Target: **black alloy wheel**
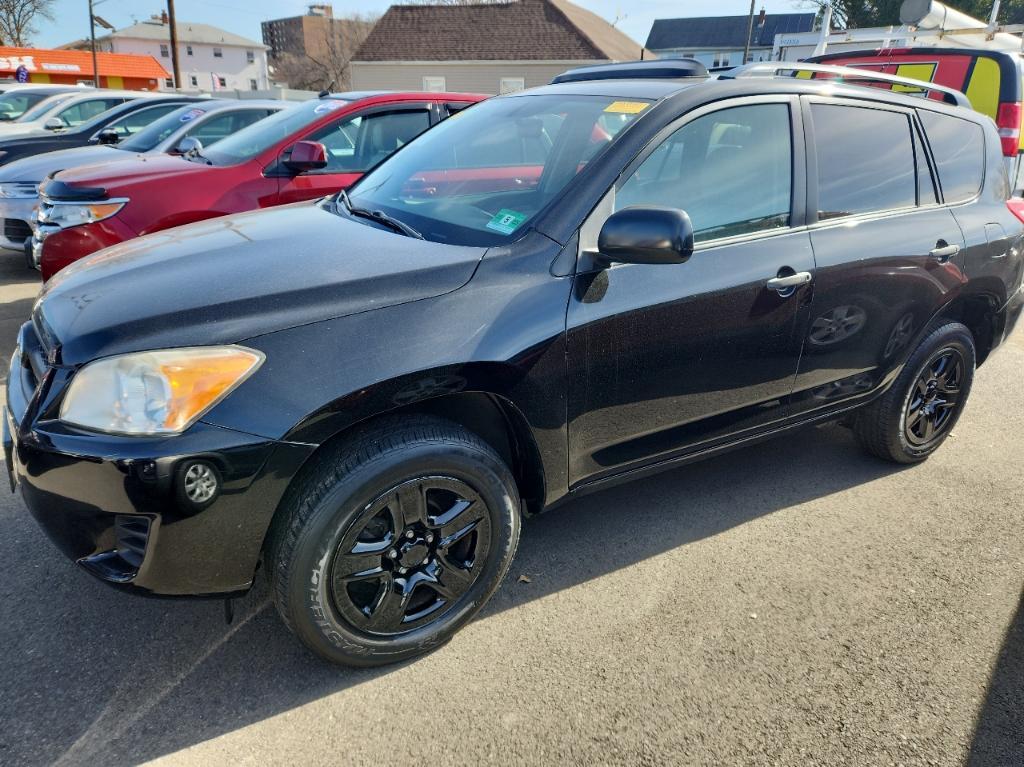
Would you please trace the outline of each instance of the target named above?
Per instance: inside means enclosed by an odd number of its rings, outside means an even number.
[[[966,404],[973,379],[976,356],[974,339],[969,329],[961,323],[947,319],[936,321],[909,355],[896,379],[884,393],[856,411],[852,423],[854,434],[865,449],[876,456],[896,463],[909,464],[923,461],[942,444],[952,431]]]
[[[491,525],[483,500],[466,482],[452,477],[433,476],[411,479],[387,491],[358,515],[338,546],[331,571],[333,604],[340,617],[356,629],[380,636],[392,636],[430,624],[460,600],[480,576],[491,545]]]
[[[941,439],[954,422],[961,400],[961,384],[965,364],[963,355],[957,348],[947,348],[939,351],[919,375],[908,401],[904,420],[906,438],[910,444],[922,447],[937,439]]]
[[[272,524],[265,550],[274,601],[283,621],[313,652],[334,663],[367,667],[393,663],[424,654],[444,644],[481,609],[500,584],[513,559],[520,531],[520,501],[515,480],[499,453],[479,437],[449,420],[419,415],[395,415],[372,422],[320,449],[293,484]]]

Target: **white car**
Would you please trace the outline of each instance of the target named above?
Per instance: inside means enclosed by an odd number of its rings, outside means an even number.
[[[0,83],[0,122],[11,122],[22,118],[26,112],[35,107],[43,101],[59,94],[66,94],[71,95],[85,92],[88,86],[68,85],[44,85],[29,83]]]
[[[130,100],[160,94],[136,91],[89,89],[83,93],[78,91],[56,94],[45,99],[18,119],[11,122],[0,122],[0,138],[8,138],[76,127],[113,107]]]

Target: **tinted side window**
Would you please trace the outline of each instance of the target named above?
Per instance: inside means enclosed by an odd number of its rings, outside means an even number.
[[[825,104],[812,104],[811,109],[817,158],[819,220],[915,206],[917,199],[917,187],[914,150],[909,119],[905,114],[875,109]]]
[[[133,135],[147,126],[152,122],[179,108],[181,104],[165,104],[145,109],[141,109],[110,124],[106,129],[116,131],[121,138]]]
[[[791,206],[792,170],[792,145],[789,107],[785,104],[758,104],[724,109],[695,119],[672,134],[636,170],[616,193],[616,210],[631,205],[657,205],[683,209],[690,215],[697,241],[763,231],[788,226]]]
[[[209,146],[247,126],[252,124],[265,117],[267,113],[263,110],[245,110],[213,116],[190,130],[186,135],[198,139],[204,146]]]
[[[76,104],[60,112],[57,116],[69,127],[75,127],[120,104],[124,103],[125,99],[121,98],[104,98],[77,102]]]
[[[985,165],[983,128],[976,123],[947,115],[922,110],[919,112],[938,169],[939,181],[946,203],[961,202],[975,197],[981,190]]]

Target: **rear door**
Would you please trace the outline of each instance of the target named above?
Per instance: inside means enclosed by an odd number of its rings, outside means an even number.
[[[327,151],[328,164],[325,168],[298,174],[287,173],[286,160],[291,151],[290,147],[283,152],[279,164],[279,204],[319,198],[350,186],[366,172],[427,129],[438,119],[437,109],[432,103],[414,103],[373,107],[347,115],[317,128],[304,136],[303,140],[322,143]]]
[[[962,268],[964,237],[950,210],[940,205],[918,122],[912,110],[872,103],[812,97],[802,97],[808,141],[810,235],[817,268],[809,323],[794,394],[794,407],[799,411],[828,407],[878,388],[906,357],[917,333],[964,280]]]

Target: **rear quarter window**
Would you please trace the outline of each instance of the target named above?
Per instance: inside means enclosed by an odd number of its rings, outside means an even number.
[[[985,168],[984,133],[982,127],[975,122],[920,109],[920,115],[938,172],[940,186],[947,204],[967,201],[974,198],[981,190]]]

